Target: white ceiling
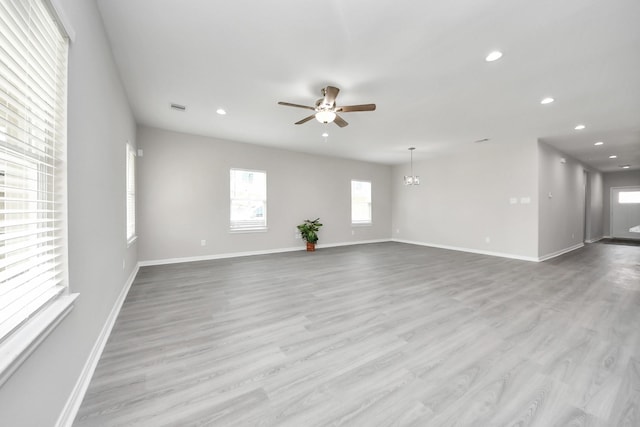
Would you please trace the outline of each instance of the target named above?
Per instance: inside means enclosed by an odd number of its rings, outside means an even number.
[[[414,159],[435,158],[486,137],[490,142],[516,144],[540,138],[602,171],[620,170],[621,163],[640,170],[640,0],[455,0],[447,1],[295,0],[257,1],[179,0],[98,0],[113,51],[137,121],[154,127],[305,152],[390,164],[407,163],[409,146],[417,147]],[[327,84],[341,88],[337,105],[377,103],[377,111],[345,113],[341,116],[351,124],[345,128],[313,121],[297,126],[293,123],[307,116],[310,111],[277,105],[278,100],[312,106]],[[504,53],[503,59],[489,63],[483,58],[496,48]],[[186,113],[171,110],[170,102],[188,106]],[[557,102],[541,106],[540,99],[552,95]],[[214,113],[218,107],[229,111],[225,117]],[[587,129],[575,132],[574,125],[585,123]],[[606,142],[601,148],[592,146],[597,139]],[[618,159],[610,160],[608,154],[618,154]]]

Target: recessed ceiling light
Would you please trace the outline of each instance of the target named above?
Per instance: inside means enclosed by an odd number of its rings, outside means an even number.
[[[547,104],[553,103],[555,101],[554,98],[550,97],[546,97],[539,102],[544,105]]]
[[[498,51],[494,51],[487,55],[488,56],[484,59],[488,62],[491,62],[495,61],[499,59],[503,56],[502,52]]]
[[[617,157],[617,155],[610,155],[609,158],[612,159],[616,159]]]
[[[220,115],[225,115],[227,114],[226,110],[225,110],[221,108],[220,108],[216,110],[216,113]]]
[[[593,144],[596,146],[600,146],[604,144],[604,142],[600,141]]]
[[[621,168],[625,169],[629,169],[630,167],[630,165],[620,165]]]
[[[330,135],[326,132],[325,131],[322,135],[322,137],[326,137],[325,138],[329,136]]]
[[[575,130],[582,130],[586,128],[586,126],[582,124],[579,124],[574,127]]]

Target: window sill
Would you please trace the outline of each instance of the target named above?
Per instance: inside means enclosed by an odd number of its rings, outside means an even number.
[[[369,223],[352,223],[351,226],[354,227],[369,227],[373,225],[372,222],[367,222]]]
[[[19,330],[0,343],[0,386],[2,386],[26,359],[66,316],[73,308],[73,304],[79,294],[69,294],[60,296],[31,319]]]
[[[231,229],[230,228],[229,233],[233,234],[254,233],[267,232],[268,228],[264,227],[266,228],[257,228],[237,229]]]

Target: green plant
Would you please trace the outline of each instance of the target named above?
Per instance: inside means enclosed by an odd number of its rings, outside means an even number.
[[[319,218],[314,219],[313,221],[309,220],[304,220],[304,223],[297,226],[297,227],[300,232],[302,238],[309,243],[313,243],[314,244],[318,241],[318,237],[317,232],[320,230],[318,229],[324,225],[319,222]]]

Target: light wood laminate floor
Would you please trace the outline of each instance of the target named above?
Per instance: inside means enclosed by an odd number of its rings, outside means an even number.
[[[389,242],[318,250],[314,253],[298,252],[141,268],[125,302],[76,419],[74,426],[405,426],[640,426],[640,247],[594,244],[546,262],[535,263]]]

